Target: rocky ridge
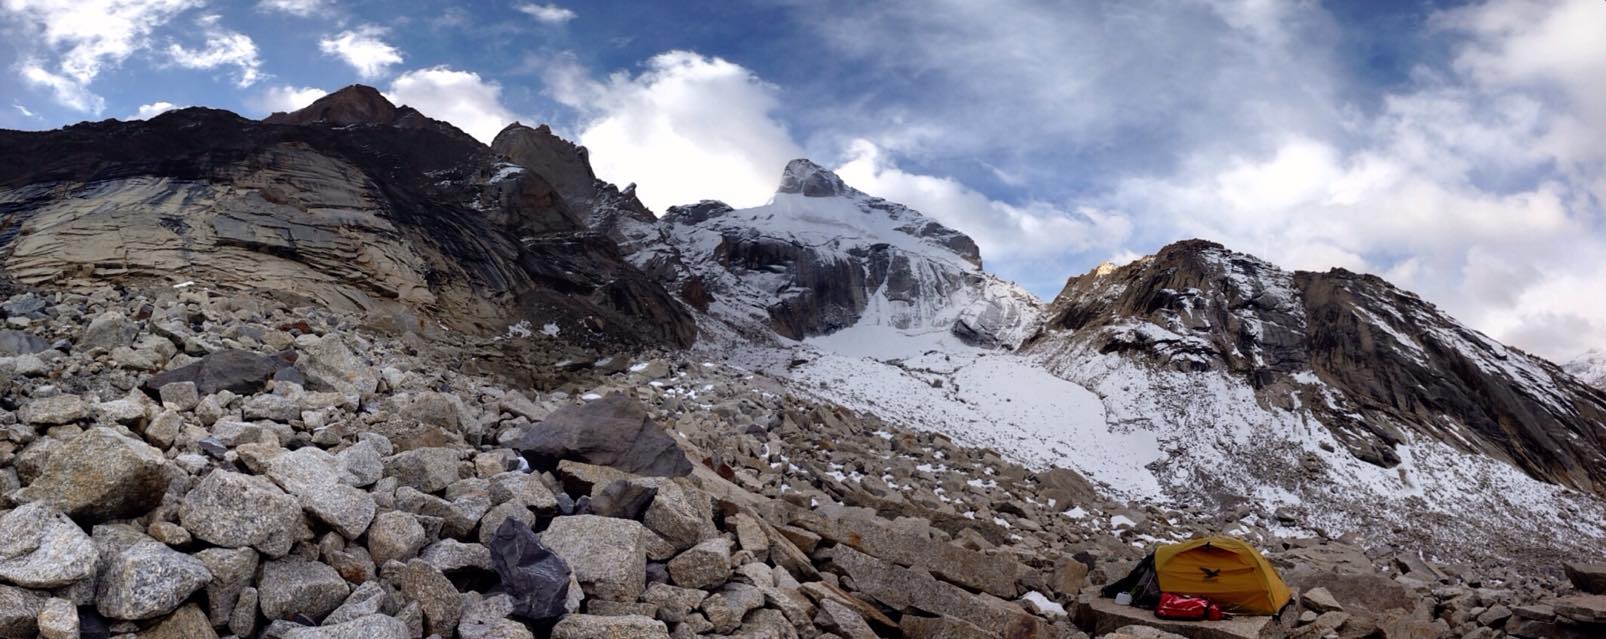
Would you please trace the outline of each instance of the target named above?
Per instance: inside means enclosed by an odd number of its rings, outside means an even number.
[[[269,290],[421,330],[439,325],[490,333],[533,317],[568,331],[571,341],[598,340],[621,344],[690,345],[696,326],[686,308],[622,256],[618,243],[587,228],[579,213],[543,177],[510,163],[454,127],[391,104],[370,87],[354,86],[329,95],[302,110],[256,122],[222,111],[199,108],[177,110],[146,121],[85,123],[49,132],[0,131],[0,266],[21,283],[86,288],[112,282],[146,285],[197,281],[238,290]]]
[[[0,355],[0,485],[5,483],[0,575],[0,636],[74,636],[80,632],[149,637],[656,637],[994,637],[1157,636],[1158,627],[1187,636],[1449,636],[1587,636],[1602,619],[1600,602],[1512,567],[1439,565],[1406,551],[1362,550],[1333,539],[1283,539],[1252,511],[1168,510],[1112,503],[1073,470],[1028,471],[997,454],[788,394],[780,383],[738,368],[681,357],[548,364],[573,372],[562,386],[539,392],[509,390],[495,379],[461,373],[477,351],[499,345],[461,336],[441,342],[410,342],[360,330],[354,316],[257,297],[189,288],[126,293],[27,293],[5,300],[9,350]],[[1184,538],[1227,525],[1260,545],[1305,597],[1284,619],[1245,619],[1207,633],[1110,608],[1084,587],[1118,576],[1155,541]],[[1598,588],[1606,569],[1579,564],[1568,571],[1579,587]]]

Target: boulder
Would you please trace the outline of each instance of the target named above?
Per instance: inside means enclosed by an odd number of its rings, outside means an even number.
[[[155,618],[173,612],[193,593],[206,585],[211,580],[211,574],[202,562],[153,540],[136,544],[117,554],[98,577],[96,607],[101,614],[112,619],[135,620]]]
[[[1573,585],[1582,592],[1594,594],[1606,594],[1606,563],[1585,563],[1565,562],[1563,566],[1566,575]]]
[[[973,594],[960,587],[936,579],[926,572],[892,565],[846,546],[839,545],[821,552],[851,579],[858,591],[895,610],[917,610],[932,614],[945,614],[1003,634],[1018,633],[1024,636],[1048,636],[1047,624],[1014,604],[986,594]]]
[[[406,561],[415,556],[427,541],[426,532],[415,516],[406,512],[388,511],[378,515],[368,531],[368,551],[376,565],[382,565],[391,560]]]
[[[90,407],[84,400],[75,395],[65,394],[31,400],[21,406],[16,417],[24,423],[36,426],[51,426],[71,423],[84,420],[90,417]]]
[[[1150,611],[1142,608],[1118,605],[1114,600],[1101,597],[1094,591],[1078,596],[1075,618],[1078,625],[1094,636],[1120,631],[1130,626],[1141,626],[1176,634],[1189,639],[1259,639],[1282,636],[1282,629],[1273,617],[1265,616],[1236,617],[1218,621],[1181,621],[1160,619]]]
[[[426,632],[444,637],[452,636],[462,615],[462,596],[439,569],[417,558],[406,563],[397,580],[397,586],[406,598],[418,604],[425,618]]]
[[[0,517],[0,580],[29,588],[55,588],[69,585],[94,575],[97,551],[93,541],[78,525],[53,507],[43,502],[35,502],[17,508]]]
[[[342,465],[335,456],[315,447],[305,447],[276,456],[268,465],[267,474],[269,478],[299,501],[304,510],[327,524],[348,539],[356,539],[367,529],[375,514],[376,505],[369,493],[342,482],[344,474]]]
[[[0,357],[11,357],[41,353],[50,349],[49,341],[31,334],[13,330],[0,330]]]
[[[139,633],[136,639],[217,639],[217,635],[207,617],[196,604],[189,604],[180,608],[152,627]]]
[[[561,556],[544,546],[528,526],[512,519],[505,519],[488,542],[491,563],[501,582],[502,586],[513,599],[512,613],[524,618],[536,621],[558,617],[565,613],[572,572],[569,566]]]
[[[565,459],[614,468],[638,475],[675,477],[690,474],[693,466],[673,438],[649,418],[645,409],[635,398],[614,392],[601,400],[566,406],[551,414],[542,422],[521,428],[505,443],[548,468]]]
[[[552,628],[551,639],[621,639],[627,637],[633,639],[670,639],[667,626],[661,621],[640,615],[604,616],[585,614],[572,614],[564,617]]]
[[[717,529],[713,521],[713,511],[711,499],[707,494],[672,481],[657,480],[656,485],[656,494],[641,519],[644,525],[674,545],[677,550],[689,548],[717,534]]]
[[[1302,593],[1299,600],[1307,608],[1320,614],[1333,611],[1342,611],[1343,607],[1327,588],[1321,587],[1316,587]]]
[[[438,447],[424,447],[406,451],[384,458],[383,463],[383,473],[385,477],[395,477],[401,485],[410,487],[424,493],[435,493],[460,479],[459,469],[460,455],[457,449]]]
[[[45,606],[47,599],[31,591],[6,585],[0,584],[0,637],[33,637],[38,631],[37,618]]]
[[[588,515],[557,517],[540,536],[540,542],[560,557],[570,567],[587,595],[615,601],[635,601],[645,587],[646,551],[643,540],[644,528],[639,522]]]
[[[350,593],[348,585],[334,569],[323,563],[294,558],[287,558],[267,562],[262,568],[258,586],[260,609],[268,620],[288,619],[295,615],[304,615],[317,619],[339,607]]]
[[[835,633],[847,639],[876,639],[877,635],[872,631],[868,623],[858,614],[848,607],[832,599],[821,600],[819,612],[815,618],[816,625],[822,629]]]
[[[999,636],[962,620],[944,616],[929,617],[907,614],[900,617],[899,628],[906,639],[993,639]],[[1103,639],[1109,639],[1112,635],[1105,635]]]
[[[736,630],[748,613],[762,607],[765,601],[762,591],[750,585],[739,583],[730,583],[704,600],[700,606],[706,619],[713,625],[713,630],[718,633],[727,634]]]
[[[669,562],[667,567],[674,584],[686,588],[709,589],[727,581],[732,573],[730,541],[724,538],[714,538],[703,542],[681,553]]]
[[[209,606],[208,615],[213,624],[220,626],[228,621],[243,591],[251,587],[259,564],[258,553],[250,548],[207,548],[193,555],[206,566],[212,576],[205,589]]]
[[[78,610],[71,601],[59,598],[52,598],[46,602],[37,617],[39,638],[44,639],[80,639],[80,622]],[[0,630],[0,636],[4,636],[4,632]]]
[[[224,350],[209,354],[190,364],[150,376],[142,386],[148,395],[159,397],[161,388],[169,384],[185,382],[194,382],[198,394],[204,397],[226,390],[239,395],[252,395],[261,391],[278,370],[288,365],[294,359],[294,353],[281,353],[270,357],[243,350]]]
[[[305,526],[300,503],[264,478],[215,469],[186,494],[180,505],[179,514],[181,524],[197,538],[215,545],[234,548],[250,546],[274,558],[286,554]]]
[[[393,617],[381,614],[372,614],[338,624],[316,627],[298,627],[285,632],[282,639],[409,639],[414,636],[407,623]]]
[[[169,484],[166,460],[159,449],[105,427],[94,427],[69,441],[50,457],[41,474],[24,491],[24,500],[46,502],[77,520],[91,523],[140,515],[160,504]]]
[[[1606,625],[1606,595],[1586,594],[1559,598],[1548,602],[1554,609],[1557,615],[1580,623],[1589,624]]]
[[[95,317],[80,335],[76,345],[78,349],[86,351],[97,348],[108,350],[121,346],[128,346],[138,334],[139,326],[130,320],[123,313],[116,311],[107,311]]]
[[[337,392],[349,397],[363,398],[372,395],[378,388],[379,378],[377,372],[362,358],[352,351],[341,336],[326,335],[315,344],[303,350],[302,356],[297,362],[297,366],[305,375],[312,388]]]

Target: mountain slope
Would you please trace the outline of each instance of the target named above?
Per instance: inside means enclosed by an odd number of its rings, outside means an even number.
[[[1013,348],[1036,322],[1037,302],[1029,294],[980,270],[981,259],[973,240],[904,206],[866,195],[844,184],[839,177],[807,160],[795,160],[785,167],[777,193],[769,204],[739,211],[715,200],[670,209],[663,220],[669,239],[718,300],[712,314],[751,336],[769,332],[792,341],[828,334],[855,326],[876,325],[904,331],[946,332],[977,346]]]
[[[1606,351],[1599,349],[1591,349],[1563,366],[1565,371],[1584,382],[1600,389],[1606,390]]]
[[[416,327],[434,325],[420,316],[461,328],[497,332],[520,321],[557,325],[578,341],[687,345],[696,333],[692,318],[659,285],[624,260],[614,241],[588,230],[582,218],[544,178],[498,158],[490,149],[452,127],[405,107],[395,107],[371,88],[354,86],[325,97],[300,111],[253,122],[224,111],[196,108],[167,113],[147,121],[86,123],[50,132],[0,132],[0,212],[0,264],[22,283],[73,286],[194,281],[223,288],[272,290],[337,309],[392,316]]]
[[[1391,468],[1402,462],[1396,447],[1406,441],[1408,433],[1509,462],[1538,479],[1599,494],[1606,491],[1606,395],[1584,385],[1546,361],[1506,347],[1453,321],[1429,304],[1374,277],[1342,271],[1288,273],[1259,260],[1205,241],[1176,243],[1126,267],[1072,278],[1051,306],[1044,331],[1033,339],[1033,350],[1114,353],[1167,369],[1191,372],[1220,371],[1245,380],[1268,407],[1309,410],[1357,458]],[[1050,357],[1050,368],[1068,368],[1075,363]]]

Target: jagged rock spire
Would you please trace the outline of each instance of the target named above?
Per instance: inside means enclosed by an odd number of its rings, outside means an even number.
[[[807,197],[827,197],[848,195],[857,191],[846,185],[841,178],[831,171],[807,159],[801,158],[790,161],[784,169],[778,193],[799,193]]]

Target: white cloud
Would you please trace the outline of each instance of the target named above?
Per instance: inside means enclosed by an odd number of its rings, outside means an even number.
[[[369,79],[383,76],[389,67],[404,61],[400,51],[380,38],[386,34],[386,29],[373,25],[364,25],[320,40],[320,48],[325,54],[339,57],[353,67],[362,78]]]
[[[542,4],[526,3],[516,6],[517,10],[531,16],[541,22],[549,24],[561,24],[574,19],[578,16],[573,10],[553,4]]]
[[[141,105],[134,114],[129,115],[124,119],[131,120],[145,120],[165,112],[176,109],[181,107],[169,102],[163,101],[159,101],[154,103]]]
[[[487,145],[501,129],[518,118],[501,103],[501,86],[495,82],[485,80],[475,73],[438,66],[404,73],[395,78],[386,96],[394,103],[413,107],[429,117],[449,122]]]
[[[24,23],[42,35],[39,41],[31,43],[55,53],[57,58],[54,71],[46,68],[46,63],[34,58],[39,52],[26,53],[27,62],[18,67],[23,79],[31,84],[49,88],[58,102],[74,110],[99,114],[104,108],[104,100],[90,92],[89,85],[105,68],[117,66],[134,53],[147,47],[152,31],[179,13],[201,5],[202,0],[3,0],[2,6],[10,18]]]
[[[32,111],[25,106],[16,102],[12,103],[13,108],[26,117],[33,118],[39,117]]]
[[[182,67],[196,69],[212,69],[224,66],[233,66],[237,68],[236,84],[240,87],[249,87],[261,78],[259,70],[261,63],[256,43],[246,34],[222,28],[219,24],[221,18],[217,15],[207,15],[198,19],[197,24],[201,29],[205,39],[204,47],[197,49],[190,49],[176,43],[169,45],[168,53],[174,63]]]
[[[103,98],[89,91],[86,84],[64,76],[53,73],[32,62],[25,62],[19,69],[21,77],[28,84],[49,89],[57,103],[80,112],[99,114],[104,111],[105,103]]]
[[[327,0],[261,0],[258,4],[259,10],[281,12],[302,17],[307,17],[324,13],[331,9],[331,3]]]
[[[990,269],[1012,278],[1033,277],[1045,258],[1057,257],[1068,252],[1102,251],[1111,255],[1131,234],[1131,224],[1126,218],[1086,206],[1070,210],[1047,202],[1029,202],[1017,205],[991,199],[951,178],[909,173],[899,168],[878,148],[866,140],[856,140],[849,149],[850,159],[835,170],[845,181],[859,190],[913,207],[949,227],[965,233],[976,241]],[[1062,273],[1047,278],[1061,281],[1066,274]]]
[[[327,94],[325,90],[313,87],[300,87],[287,85],[271,86],[247,102],[258,111],[263,114],[270,114],[276,112],[292,112],[305,107]]]
[[[579,111],[583,117],[579,142],[590,150],[591,161],[600,178],[620,183],[637,182],[639,196],[649,207],[661,212],[669,206],[715,197],[738,207],[762,204],[773,194],[785,163],[804,154],[783,126],[771,115],[778,105],[777,89],[738,64],[685,51],[669,51],[648,60],[644,71],[634,76],[622,72],[598,82],[570,63],[551,64],[546,81],[556,100]]]

